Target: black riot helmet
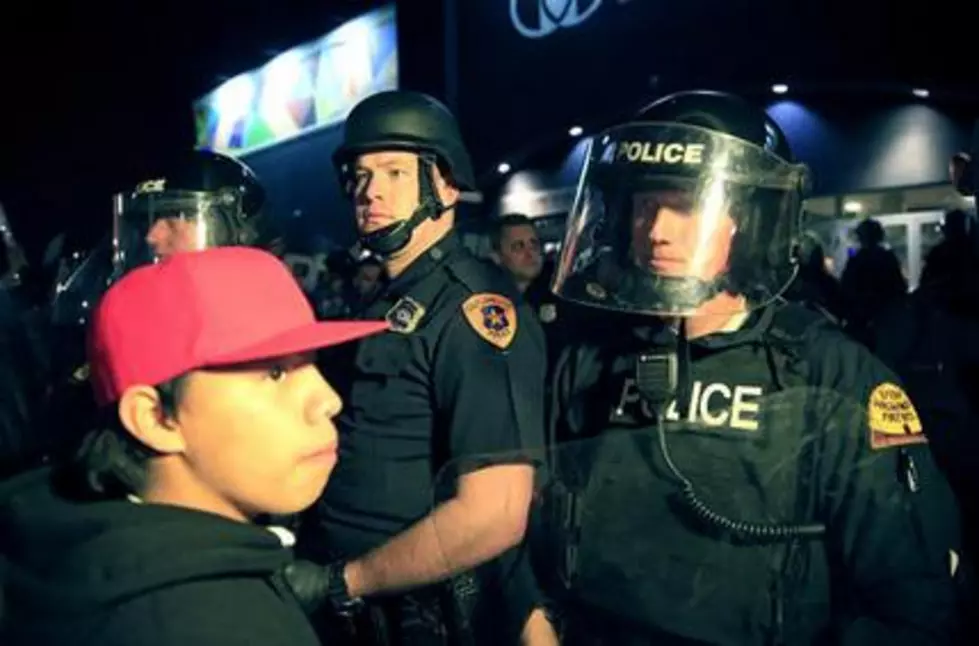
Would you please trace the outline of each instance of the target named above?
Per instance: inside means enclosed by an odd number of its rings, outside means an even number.
[[[437,166],[450,183],[462,192],[474,192],[476,188],[472,164],[455,118],[447,107],[432,97],[422,93],[396,90],[377,93],[363,100],[352,109],[345,123],[343,141],[333,157],[341,185],[347,195],[355,198],[358,187],[355,168],[357,157],[363,154],[382,151],[405,151],[419,154],[419,206],[411,217],[363,236],[361,241],[364,247],[382,256],[397,252],[408,244],[414,229],[427,218],[437,218],[454,205],[442,204],[434,188],[432,177],[432,166]]]
[[[75,253],[71,266],[59,275],[51,304],[52,320],[58,326],[84,326],[96,301],[112,282],[131,269],[154,262],[174,252],[232,245],[264,246],[275,236],[261,214],[265,198],[263,189],[252,171],[243,163],[227,155],[204,150],[185,152],[176,160],[140,182],[131,190],[113,195],[113,223],[111,233],[87,254]]]
[[[138,183],[133,190],[115,195],[113,201],[113,226],[114,264],[118,273],[179,251],[196,250],[217,246],[238,245],[260,246],[265,233],[261,221],[261,212],[265,199],[265,192],[252,170],[242,162],[228,155],[206,150],[193,150],[182,155],[172,163]]]
[[[557,295],[589,306],[660,316],[694,316],[702,305],[723,291],[744,297],[750,309],[765,305],[785,289],[797,270],[793,250],[800,227],[802,199],[808,187],[808,169],[796,163],[783,132],[764,111],[737,97],[717,92],[697,91],[670,95],[644,108],[632,121],[610,128],[594,138],[581,176],[553,286]]]

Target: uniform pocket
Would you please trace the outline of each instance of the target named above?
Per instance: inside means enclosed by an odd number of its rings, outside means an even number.
[[[411,348],[409,339],[401,335],[393,334],[388,334],[365,340],[359,347],[355,360],[356,369],[364,375],[382,378],[388,378],[401,375],[411,359]]]

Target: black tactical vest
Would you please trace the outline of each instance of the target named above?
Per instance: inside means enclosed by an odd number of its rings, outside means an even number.
[[[798,622],[821,624],[829,609],[809,607],[795,594],[802,582],[826,590],[825,562],[819,541],[783,540],[761,544],[736,540],[722,532],[711,532],[679,502],[680,484],[668,468],[656,429],[657,412],[664,412],[667,454],[707,505],[722,516],[761,524],[810,523],[815,512],[810,482],[814,467],[815,434],[811,433],[820,405],[818,388],[807,382],[810,372],[800,350],[811,331],[826,320],[820,315],[792,305],[763,312],[755,333],[736,345],[715,349],[694,347],[689,401],[656,412],[639,394],[634,379],[635,354],[603,358],[597,392],[572,419],[604,424],[598,438],[557,453],[554,479],[571,490],[578,514],[566,533],[570,543],[565,570],[576,604],[622,618],[631,624],[684,640],[720,644],[772,644],[782,642],[786,635],[810,631]]]

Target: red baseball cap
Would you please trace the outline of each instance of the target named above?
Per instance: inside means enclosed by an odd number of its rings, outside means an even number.
[[[319,322],[288,267],[266,251],[244,247],[222,247],[176,254],[156,264],[140,267],[125,275],[105,293],[94,312],[88,338],[88,356],[96,398],[101,406],[118,400],[126,389],[136,385],[158,385],[195,369],[235,365],[328,347],[387,330],[385,321],[339,321]]]

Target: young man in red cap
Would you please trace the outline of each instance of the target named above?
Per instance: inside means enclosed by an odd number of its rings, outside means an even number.
[[[383,331],[385,322],[318,322],[288,269],[270,254],[255,249],[228,247],[178,254],[158,264],[135,269],[108,290],[93,316],[88,351],[96,397],[111,415],[105,430],[93,434],[83,450],[83,473],[91,495],[84,500],[68,495],[53,471],[35,472],[11,486],[0,510],[0,541],[9,560],[7,624],[0,634],[3,644],[193,645],[276,644],[319,644],[297,603],[278,573],[292,561],[290,534],[255,525],[258,515],[297,513],[317,500],[337,460],[337,434],[332,419],[341,411],[341,400],[312,364],[312,351]]]

